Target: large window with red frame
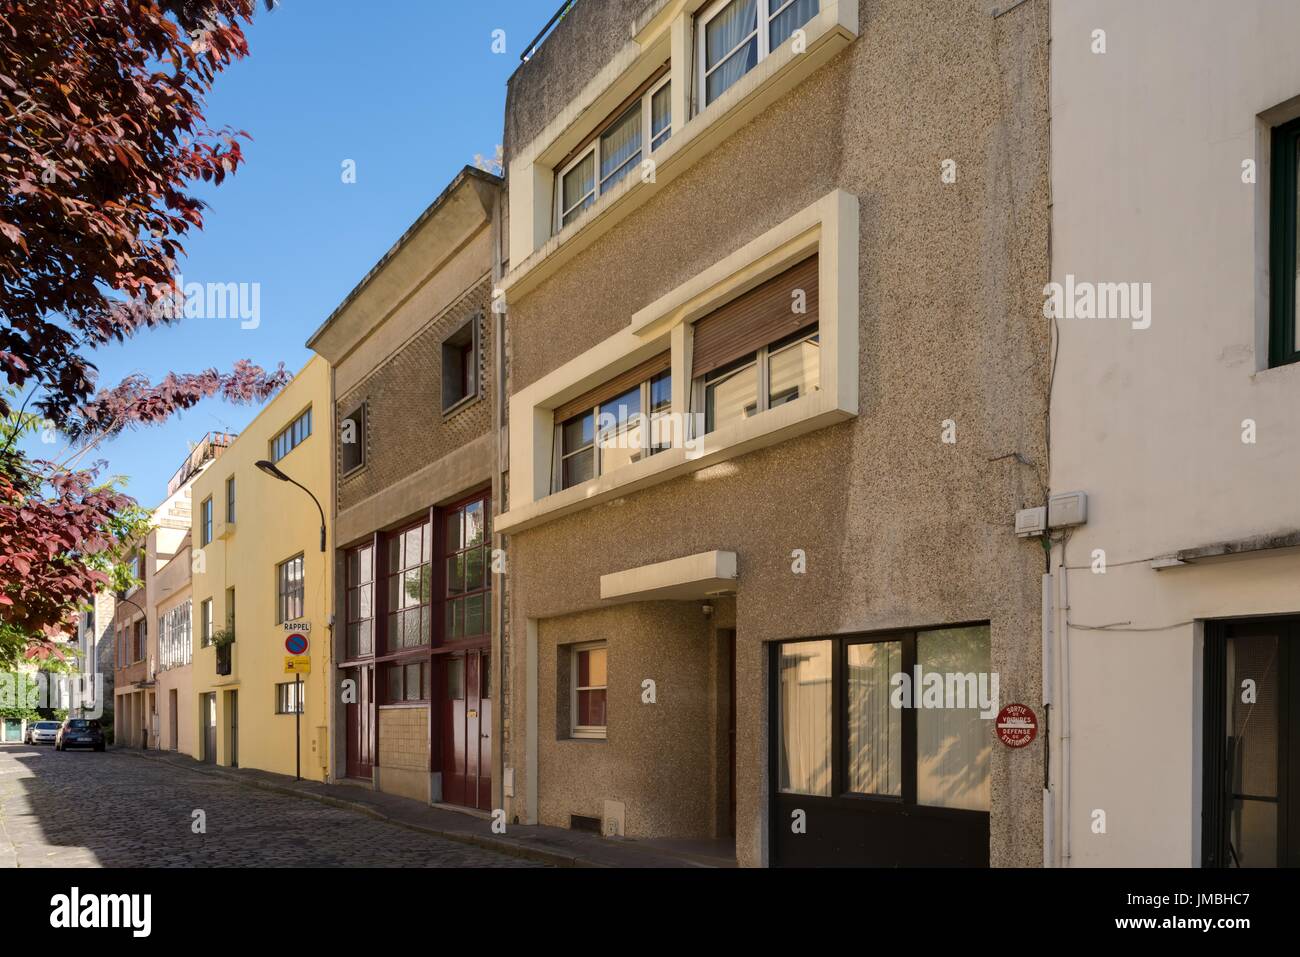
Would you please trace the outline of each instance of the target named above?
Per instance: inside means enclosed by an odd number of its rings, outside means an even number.
[[[349,661],[374,655],[374,548],[371,544],[352,549],[347,553],[346,638],[346,656]]]
[[[488,499],[485,495],[445,511],[444,559],[445,563],[444,626],[443,641],[448,642],[488,636],[491,631],[490,509]]]
[[[384,652],[390,654],[429,645],[431,636],[432,574],[432,530],[430,522],[426,521],[390,535],[387,544],[387,616]]]

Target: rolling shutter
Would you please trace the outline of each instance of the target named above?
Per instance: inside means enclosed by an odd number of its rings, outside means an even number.
[[[726,304],[695,323],[692,376],[700,376],[795,332],[817,324],[819,311],[818,278],[818,255],[814,255]],[[806,295],[806,313],[796,313],[791,309],[794,301],[792,292],[801,288]]]
[[[597,387],[558,407],[554,411],[555,422],[559,424],[579,413],[590,410],[600,403],[620,395],[644,381],[670,368],[670,352],[666,351],[632,368]]]

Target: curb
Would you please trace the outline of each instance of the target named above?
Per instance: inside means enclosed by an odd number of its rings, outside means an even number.
[[[365,815],[374,819],[457,843],[474,846],[519,858],[560,867],[602,867],[606,866],[579,857],[565,855],[471,834],[443,830],[393,817],[369,805],[250,779],[228,771],[190,767],[174,762],[165,757],[154,757],[148,752],[132,748],[109,749],[109,750],[201,775],[222,777],[240,785],[283,795],[311,800],[324,805]]]

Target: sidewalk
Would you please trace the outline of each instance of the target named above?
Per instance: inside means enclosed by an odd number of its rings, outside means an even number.
[[[112,748],[114,752],[171,765],[179,770],[228,778],[242,784],[354,811],[410,829],[557,866],[652,868],[681,867],[734,867],[734,856],[723,857],[717,845],[701,842],[653,842],[603,838],[598,835],[556,827],[508,825],[506,834],[492,834],[490,820],[474,814],[425,805],[359,785],[296,781],[290,777],[254,769],[216,767],[173,752],[145,751],[128,748]]]

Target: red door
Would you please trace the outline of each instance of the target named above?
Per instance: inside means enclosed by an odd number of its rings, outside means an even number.
[[[362,667],[348,670],[347,678],[355,682],[355,701],[346,704],[346,773],[348,777],[371,779],[373,759],[371,727],[371,703],[373,667]]]
[[[471,650],[463,655],[450,656],[444,660],[445,677],[443,798],[445,802],[488,810],[491,800],[491,767],[490,720],[486,711],[491,702],[483,694],[485,687],[484,678],[488,655]]]

